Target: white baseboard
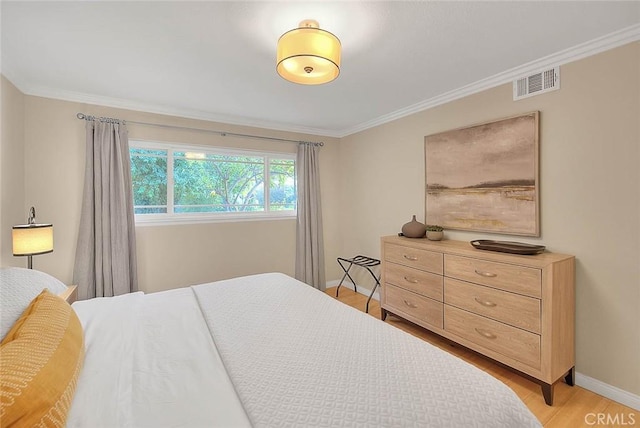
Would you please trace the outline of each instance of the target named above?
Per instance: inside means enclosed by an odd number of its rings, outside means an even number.
[[[575,373],[575,384],[583,388],[634,409],[640,411],[640,396],[605,383],[601,381],[578,372]],[[371,290],[359,285],[357,286],[357,292],[369,297]],[[349,281],[345,280],[341,286],[353,290],[353,284]],[[327,282],[327,287],[333,287],[339,285],[339,280]],[[372,299],[379,300],[379,291],[377,289]]]
[[[581,387],[603,396],[624,405],[640,411],[640,396],[631,393],[580,373],[576,372],[575,377],[575,384]]]

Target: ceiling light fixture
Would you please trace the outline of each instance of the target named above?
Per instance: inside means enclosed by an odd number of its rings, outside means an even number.
[[[287,80],[295,83],[313,85],[327,83],[337,78],[340,72],[341,46],[340,40],[330,32],[320,29],[317,20],[305,20],[299,23],[299,27],[283,34],[278,41],[277,50],[277,71],[280,76]]]

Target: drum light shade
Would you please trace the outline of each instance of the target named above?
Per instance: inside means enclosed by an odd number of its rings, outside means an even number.
[[[36,255],[48,253],[53,251],[53,228],[52,224],[34,224],[32,225],[21,225],[13,226],[12,234],[13,242],[13,256],[23,256]]]
[[[305,20],[299,23],[299,28],[284,33],[278,41],[277,52],[277,71],[280,76],[287,80],[295,83],[313,85],[327,83],[337,78],[340,72],[341,44],[338,38],[330,32],[320,29],[317,20]]]
[[[13,256],[28,256],[28,268],[32,269],[32,256],[49,253],[53,251],[53,224],[35,224],[35,207],[30,207],[27,224],[13,226],[12,231]]]

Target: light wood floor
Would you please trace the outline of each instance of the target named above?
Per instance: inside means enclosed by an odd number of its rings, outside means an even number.
[[[578,386],[571,387],[562,382],[555,386],[553,406],[546,406],[539,385],[471,351],[456,345],[405,320],[389,315],[386,322],[447,351],[491,374],[512,388],[545,427],[562,428],[587,427],[631,427],[635,426],[640,427],[640,412],[591,392]],[[338,300],[364,312],[367,297],[341,286]],[[380,319],[380,307],[378,302],[372,299],[370,303],[369,314]],[[617,424],[597,423],[597,414],[603,414],[601,422],[606,422],[605,418],[609,415],[609,422],[618,420]],[[336,287],[325,290],[328,295],[335,297]]]

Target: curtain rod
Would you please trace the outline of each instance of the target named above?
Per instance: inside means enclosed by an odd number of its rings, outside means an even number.
[[[126,120],[104,117],[97,117],[81,113],[77,113],[76,117],[81,120],[91,121],[94,120],[98,120],[102,122],[115,123],[129,123],[147,126],[153,126],[157,127],[177,129],[217,134],[224,137],[227,136],[243,137],[257,139],[286,142],[302,144],[308,144],[322,147],[325,143],[321,142],[315,142],[289,139],[263,136],[257,135],[237,133],[205,129],[162,124]]]

